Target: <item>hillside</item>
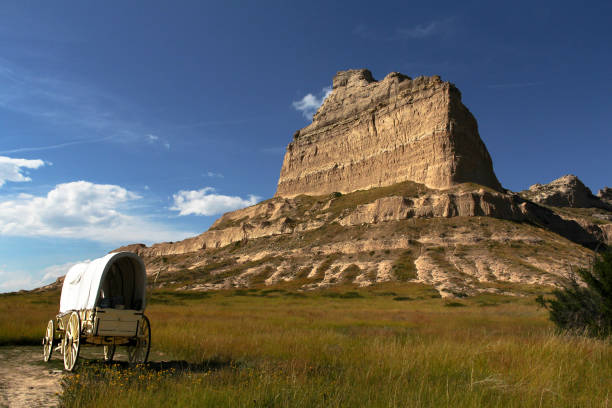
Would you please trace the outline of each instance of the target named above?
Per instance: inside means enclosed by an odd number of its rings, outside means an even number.
[[[592,257],[591,247],[609,236],[611,224],[580,224],[559,211],[539,206],[519,197],[470,184],[463,184],[447,190],[432,190],[412,181],[343,195],[339,193],[323,196],[300,196],[293,198],[274,198],[251,207],[224,215],[205,234],[180,242],[122,248],[136,251],[145,259],[153,280],[159,285],[196,290],[249,287],[274,284],[309,289],[347,283],[364,286],[387,281],[419,282],[431,285],[443,296],[472,295],[481,292],[518,292],[530,289],[525,285],[551,285],[573,265],[586,266]]]
[[[302,290],[345,284],[364,286],[391,281],[420,283],[432,286],[443,297],[461,297],[486,292],[519,294],[555,284],[574,267],[589,265],[595,247],[612,241],[612,208],[609,203],[609,189],[603,189],[597,197],[575,176],[567,176],[545,185],[538,184],[518,194],[503,189],[494,174],[491,159],[479,135],[476,120],[462,103],[460,90],[436,76],[413,79],[395,72],[376,82],[368,70],[340,71],[333,80],[333,90],[307,127],[296,132],[286,151],[275,197],[255,205],[223,215],[204,233],[182,241],[156,244],[148,248],[140,243],[117,249],[135,251],[144,258],[155,286],[197,290],[255,287],[265,285],[288,286]]]

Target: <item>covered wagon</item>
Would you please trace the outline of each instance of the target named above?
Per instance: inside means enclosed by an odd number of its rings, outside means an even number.
[[[146,303],[146,272],[144,264],[139,256],[130,252],[117,252],[92,261],[77,264],[70,268],[63,283],[60,302],[59,314],[48,323],[43,340],[43,360],[49,361],[54,349],[63,355],[65,370],[72,371],[76,365],[81,347],[85,345],[103,346],[104,361],[112,361],[117,346],[127,346],[128,360],[133,363],[143,363],[147,361],[150,348],[151,332],[149,320],[144,314]]]

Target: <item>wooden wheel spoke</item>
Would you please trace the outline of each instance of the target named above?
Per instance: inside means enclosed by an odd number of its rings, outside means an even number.
[[[148,356],[150,348],[150,338],[151,334],[149,321],[147,317],[143,315],[135,341],[135,343],[128,347],[128,358],[131,363],[146,363]]]
[[[48,362],[51,358],[53,350],[55,335],[55,331],[54,324],[53,320],[50,320],[45,331],[45,335],[43,339],[43,361]]]
[[[69,371],[72,371],[78,359],[80,348],[80,319],[77,313],[73,312],[70,316],[68,322],[65,333],[64,346],[64,368]]]

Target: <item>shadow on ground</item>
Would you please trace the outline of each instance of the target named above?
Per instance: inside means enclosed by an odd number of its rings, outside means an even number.
[[[107,362],[97,359],[90,359],[82,358],[81,365],[87,367],[113,367],[122,370],[129,370],[135,367],[142,369],[153,371],[165,371],[173,369],[177,372],[195,372],[193,373],[213,371],[236,365],[232,360],[220,359],[211,359],[198,363],[192,363],[182,360],[161,361],[149,362],[142,364],[133,364],[123,361],[117,361]]]

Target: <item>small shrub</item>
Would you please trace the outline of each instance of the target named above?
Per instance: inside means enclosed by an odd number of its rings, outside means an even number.
[[[342,276],[342,280],[346,283],[352,283],[361,272],[361,270],[357,265],[353,264],[352,264],[347,267],[347,268],[343,270],[341,274]]]
[[[323,295],[322,296],[331,298],[350,299],[359,298],[363,298],[363,297],[360,293],[352,291],[347,292],[343,293],[337,292],[329,292],[323,293]]]
[[[448,302],[444,304],[444,306],[449,307],[465,307],[466,305],[462,303],[458,302]]]
[[[312,267],[303,267],[299,269],[295,277],[295,279],[306,279],[312,270]]]
[[[398,295],[394,292],[374,292],[373,294],[376,296],[396,296]]]
[[[359,298],[363,298],[363,296],[357,292],[351,291],[350,292],[346,292],[341,294],[339,297],[345,299]]]
[[[401,282],[405,282],[417,278],[417,272],[412,255],[411,251],[408,250],[403,253],[395,262],[392,267],[392,272],[396,279]]]
[[[270,265],[268,265],[260,272],[252,276],[250,282],[253,285],[259,285],[264,284],[267,279],[275,272],[275,268]]]
[[[596,256],[593,264],[590,269],[579,268],[577,272],[578,277],[587,285],[582,287],[573,273],[563,284],[563,288],[552,291],[553,299],[546,299],[540,295],[536,300],[540,305],[548,309],[550,315],[550,319],[559,329],[582,333],[595,337],[605,337],[612,334],[612,248]]]

